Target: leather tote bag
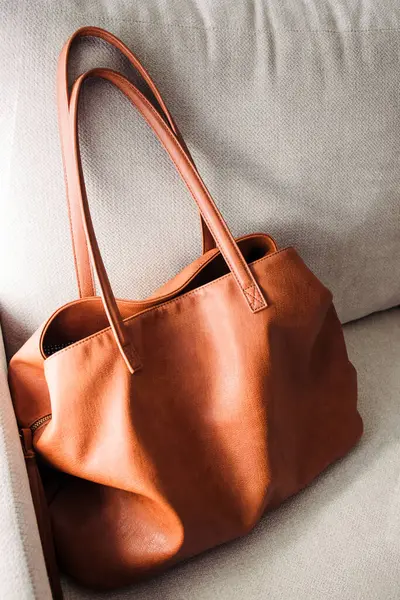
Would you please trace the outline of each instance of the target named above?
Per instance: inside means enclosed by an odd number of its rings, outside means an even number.
[[[247,533],[267,511],[308,485],[325,468],[350,450],[362,434],[362,422],[358,413],[356,374],[347,354],[341,326],[332,303],[332,295],[312,273],[292,247],[280,249],[269,235],[256,234],[234,239],[203,182],[175,124],[149,76],[131,52],[115,37],[101,29],[87,27],[78,31],[67,43],[60,57],[58,86],[61,135],[80,297],[56,310],[11,360],[9,377],[45,549],[52,538],[59,567],[83,585],[104,590],[126,585],[201,552]],[[92,77],[104,79],[123,93],[146,121],[171,158],[200,211],[204,242],[203,254],[150,297],[142,301],[116,300],[102,260],[89,211],[79,150],[78,129],[79,96],[85,81]],[[68,53],[73,40],[82,36],[98,36],[119,48],[147,81],[157,101],[153,104],[124,76],[105,68],[94,69],[79,76],[69,92],[67,84]],[[100,286],[100,296],[95,295],[91,264]],[[50,521],[43,523],[44,504]],[[46,553],[49,571],[52,558]]]

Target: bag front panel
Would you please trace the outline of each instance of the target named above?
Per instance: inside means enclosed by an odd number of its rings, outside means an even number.
[[[146,573],[241,535],[253,526],[267,506],[274,506],[309,482],[331,462],[346,452],[360,435],[354,373],[348,360],[339,323],[331,305],[331,295],[306,268],[293,249],[275,253],[251,265],[270,306],[267,310],[251,315],[230,274],[126,322],[144,366],[132,377],[128,373],[108,329],[46,359],[45,370],[51,398],[53,418],[37,438],[37,449],[53,466],[74,476],[67,479],[51,506],[57,549],[64,568],[82,582],[93,586],[110,587],[127,583]],[[79,498],[74,510],[70,498]]]
[[[126,582],[121,564],[128,570],[129,577],[196,553],[241,535],[251,528],[265,509],[269,478],[267,442],[266,389],[269,379],[267,369],[268,337],[264,327],[262,336],[256,334],[259,326],[247,327],[248,309],[232,278],[228,277],[183,298],[144,314],[130,323],[130,330],[144,367],[133,376],[128,373],[110,332],[103,333],[57,354],[45,361],[46,378],[51,392],[53,418],[37,440],[37,449],[53,466],[72,475],[109,487],[108,491],[94,490],[87,494],[88,485],[80,488],[80,511],[71,515],[70,502],[62,499],[64,489],[59,493],[51,507],[58,552],[66,569],[89,585],[95,584],[89,577],[95,572],[103,588]],[[89,534],[86,513],[81,507],[86,502],[91,510],[100,503],[101,509]],[[126,523],[128,513],[133,525],[128,536],[117,533],[121,523]],[[68,552],[81,554],[85,539],[90,539],[90,553],[78,559]],[[137,549],[154,547],[153,554],[145,551],[146,559]],[[63,373],[76,373],[77,377],[64,377]],[[113,520],[107,519],[110,510],[115,514]],[[101,501],[92,501],[99,493]]]

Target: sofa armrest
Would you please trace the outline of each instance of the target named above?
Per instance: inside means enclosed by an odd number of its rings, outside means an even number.
[[[52,600],[33,506],[16,422],[7,381],[7,367],[0,329],[0,508],[0,597],[9,600]]]

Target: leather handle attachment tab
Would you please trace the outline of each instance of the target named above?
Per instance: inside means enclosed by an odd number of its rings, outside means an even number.
[[[172,116],[166,106],[158,89],[149,74],[138,59],[122,41],[109,32],[97,27],[86,26],[79,29],[68,39],[59,57],[57,77],[57,89],[59,124],[69,215],[76,275],[80,297],[95,296],[95,285],[92,272],[89,251],[87,246],[80,208],[81,200],[76,194],[80,192],[71,185],[74,167],[71,161],[71,142],[68,135],[70,113],[69,106],[70,100],[68,84],[68,65],[71,46],[78,39],[84,37],[95,37],[105,41],[120,51],[141,76],[148,86],[158,103],[163,117],[173,133],[178,139],[188,158],[195,168],[194,162],[178,128]],[[203,247],[203,253],[215,247],[214,239],[202,217],[201,220]]]
[[[81,199],[81,211],[87,244],[90,250],[96,274],[99,281],[104,307],[120,351],[131,373],[135,372],[141,365],[117,305],[102,259],[92,223],[85,187],[79,148],[78,125],[78,101],[84,81],[91,77],[101,78],[110,82],[125,94],[142,115],[170,156],[197,205],[202,216],[213,236],[217,246],[221,252],[251,312],[255,313],[267,307],[266,301],[251,271],[199,174],[177,138],[148,100],[129,80],[112,70],[104,69],[93,69],[81,75],[73,85],[70,101],[70,133],[73,149],[74,176],[72,180],[74,194]]]

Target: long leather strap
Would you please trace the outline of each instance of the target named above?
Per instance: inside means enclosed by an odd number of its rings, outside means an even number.
[[[252,273],[200,176],[185,152],[178,140],[153,106],[135,86],[120,74],[108,69],[94,69],[81,75],[75,82],[72,89],[70,101],[70,138],[72,142],[74,170],[71,174],[72,193],[81,199],[81,208],[86,239],[100,286],[104,307],[119,349],[131,373],[142,367],[119,310],[107,275],[93,228],[86,192],[79,149],[78,128],[78,102],[83,82],[90,77],[102,78],[112,83],[124,93],[145,119],[169,154],[198,207],[200,212],[237,283],[252,313],[265,309],[267,304]]]
[[[61,52],[58,64],[57,87],[59,123],[68,205],[75,267],[80,297],[95,296],[95,285],[91,268],[89,253],[86,241],[80,208],[81,199],[72,192],[71,181],[73,166],[70,159],[71,153],[71,144],[68,134],[69,110],[68,65],[71,46],[75,40],[87,36],[99,38],[107,42],[122,52],[131,64],[143,78],[152,92],[160,107],[163,118],[179,141],[187,156],[194,166],[194,162],[174,120],[167,108],[158,89],[148,73],[138,59],[125,44],[112,34],[100,28],[87,26],[77,30],[69,39]],[[203,253],[215,247],[214,240],[204,220],[201,218],[203,245]]]

